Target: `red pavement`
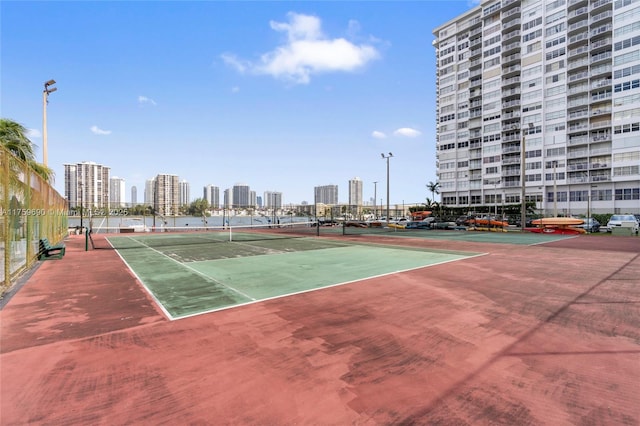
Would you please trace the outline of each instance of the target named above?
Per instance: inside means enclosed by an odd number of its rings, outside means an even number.
[[[585,236],[534,247],[456,242],[388,239],[388,243],[484,252],[488,255],[171,322],[166,319],[113,250],[85,251],[83,236],[69,237],[66,257],[44,262],[0,313],[0,425],[239,424],[272,425],[417,424],[519,424],[640,424],[640,237]]]

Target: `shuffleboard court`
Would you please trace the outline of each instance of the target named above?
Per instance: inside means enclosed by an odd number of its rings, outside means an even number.
[[[119,237],[109,237],[109,241],[170,319],[177,319],[260,301],[344,284],[360,280],[473,257],[481,253],[418,249],[402,247],[350,244],[319,238],[301,238],[229,242],[222,243],[201,241],[197,244],[182,244],[180,235],[173,235],[170,244],[159,245],[160,240],[153,236]],[[186,234],[185,239],[194,237]]]

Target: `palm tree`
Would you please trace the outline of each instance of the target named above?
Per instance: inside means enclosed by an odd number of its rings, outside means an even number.
[[[434,182],[431,181],[426,185],[428,189],[432,194],[433,204],[438,206],[439,216],[441,216],[440,205],[439,203],[435,202],[435,194],[439,194],[440,184],[437,180],[434,184]]]
[[[439,206],[439,204],[435,201],[427,197],[424,204],[425,208],[425,209],[430,210],[432,211],[437,209]]]
[[[46,166],[35,161],[34,145],[26,135],[28,130],[22,125],[12,120],[0,118],[0,145],[6,149],[16,157],[23,161],[37,174],[49,183],[54,176],[53,170]]]
[[[431,181],[426,185],[428,189],[432,194],[432,197],[431,197],[435,202],[435,194],[439,194],[440,184],[440,183],[436,181],[435,183]]]
[[[26,135],[27,129],[17,122],[2,118],[4,119],[0,119],[0,143],[12,154],[25,162],[34,158],[33,145]]]

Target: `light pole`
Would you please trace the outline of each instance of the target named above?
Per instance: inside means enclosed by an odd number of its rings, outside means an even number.
[[[592,233],[593,229],[591,222],[591,211],[592,205],[591,207],[592,199],[592,192],[593,188],[597,188],[597,185],[591,184],[588,192],[587,209],[587,232]]]
[[[387,172],[386,176],[387,180],[387,195],[386,218],[387,226],[389,223],[389,191],[389,159],[394,156],[393,155],[390,151],[387,156],[383,153],[381,153],[381,157],[386,160]]]
[[[373,206],[374,216],[374,220],[377,219],[376,199],[377,195],[377,181],[374,181],[374,193]]]
[[[521,146],[521,231],[524,232],[526,225],[526,201],[525,197],[526,193],[526,185],[525,180],[526,172],[525,155],[526,157],[525,142],[525,133],[524,129],[522,133]],[[533,129],[533,123],[528,123],[529,129]]]
[[[82,182],[80,184],[80,232],[82,235],[83,231],[83,188],[84,186]]]
[[[554,217],[557,217],[557,191],[556,172],[557,162],[558,161],[554,160],[553,165],[553,172],[554,176],[553,183],[554,203]]]
[[[48,95],[54,92],[58,89],[50,86],[55,85],[56,81],[52,79],[44,83],[43,98],[43,163],[46,167],[48,163],[47,140],[47,113]]]

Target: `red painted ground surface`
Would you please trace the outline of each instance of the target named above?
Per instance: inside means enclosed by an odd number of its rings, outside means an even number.
[[[44,424],[85,425],[148,424],[252,424],[287,425],[404,424],[483,425],[640,424],[640,237],[583,236],[546,245],[528,247],[508,245],[389,239],[390,243],[484,252],[488,255],[177,321],[168,322],[112,250],[85,251],[81,235],[67,240],[67,255],[60,261],[46,261],[1,312],[0,397],[0,425]]]

